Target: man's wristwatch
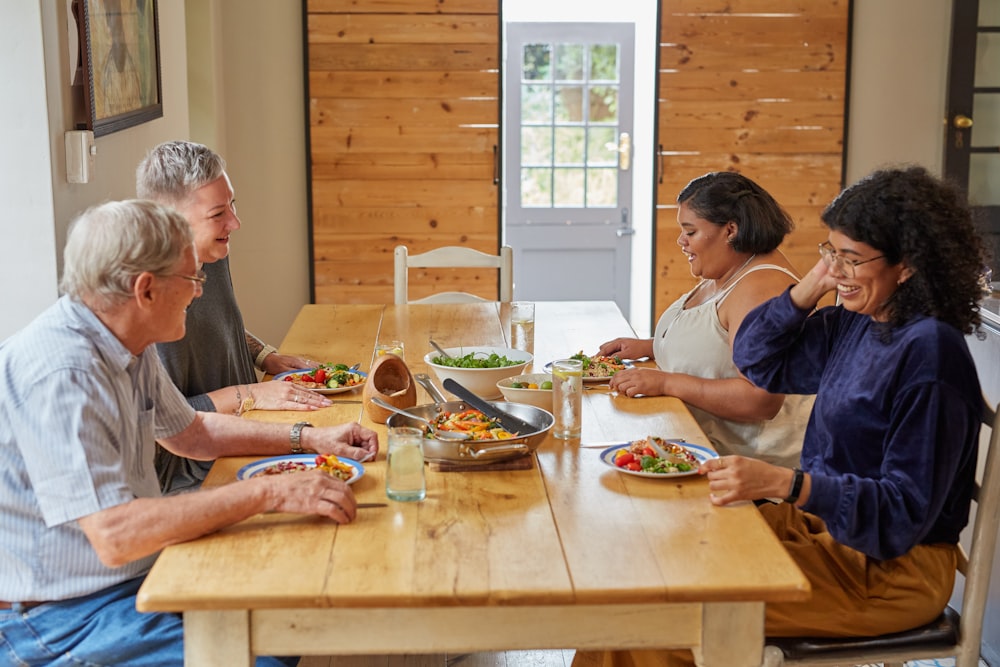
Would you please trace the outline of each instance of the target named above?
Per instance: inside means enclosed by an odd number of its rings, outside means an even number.
[[[804,479],[804,474],[802,470],[797,467],[794,471],[792,482],[788,496],[784,500],[784,502],[793,504],[798,500],[802,487]]]
[[[301,445],[301,433],[303,428],[314,426],[308,422],[297,422],[291,427],[290,438],[291,452],[294,454],[300,454],[304,452],[304,450]]]

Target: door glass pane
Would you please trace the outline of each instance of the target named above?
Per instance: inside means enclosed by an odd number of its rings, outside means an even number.
[[[582,45],[576,44],[558,44],[556,48],[555,77],[557,81],[580,81],[584,79],[584,49]]]
[[[969,186],[969,198],[971,203],[980,206],[1000,206],[1000,153],[972,153],[970,157]]]
[[[551,46],[548,44],[526,44],[523,49],[523,55],[522,78],[526,80],[551,80]]]
[[[591,127],[588,131],[587,164],[591,166],[608,166],[616,164],[618,159],[615,131],[614,127]]]
[[[547,126],[544,127],[522,127],[522,137],[521,146],[522,164],[550,166],[552,162],[552,129]]]
[[[585,129],[581,127],[556,127],[555,132],[555,145],[556,163],[562,165],[584,165],[585,158],[584,153]]]
[[[583,207],[585,202],[584,195],[584,169],[556,169],[554,176],[554,192],[553,201],[555,207]]]
[[[971,132],[971,142],[974,147],[1000,147],[1000,94],[978,93],[973,96],[973,116],[974,122]]]
[[[582,122],[584,118],[583,111],[583,86],[556,86],[555,113],[554,114],[556,122]]]
[[[521,170],[521,207],[539,207],[550,208],[552,204],[552,192],[551,188],[552,174],[551,170],[546,168],[526,168]]]
[[[1000,33],[978,33],[977,40],[975,83],[975,87],[995,87],[1000,86],[1000,39]]]
[[[551,95],[552,91],[550,86],[522,85],[522,120],[527,123],[550,123],[552,116],[552,102]]]
[[[610,44],[604,45],[592,45],[590,51],[590,80],[602,80],[614,82],[619,82],[618,53],[618,45]]]
[[[617,169],[587,169],[587,207],[613,207],[617,205]]]
[[[618,109],[618,90],[617,86],[594,86],[590,88],[590,121],[596,123],[601,122],[612,123],[617,121]]]

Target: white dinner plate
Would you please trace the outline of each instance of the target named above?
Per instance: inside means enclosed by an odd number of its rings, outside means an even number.
[[[614,457],[616,452],[629,447],[631,443],[623,444],[615,445],[601,451],[600,455],[602,462],[617,471],[626,474],[651,478],[673,478],[694,475],[698,474],[696,469],[688,472],[666,473],[655,473],[643,471],[634,471],[614,465]],[[688,450],[697,460],[699,464],[719,457],[717,453],[706,447],[676,440],[667,440],[667,441],[681,446]]]
[[[238,480],[244,480],[262,474],[265,469],[282,462],[301,463],[311,468],[316,468],[316,454],[291,454],[262,459],[244,466],[237,471],[236,476]],[[364,475],[364,467],[358,462],[348,458],[338,456],[337,460],[350,466],[355,470],[350,479],[346,480],[346,484],[352,484]]]
[[[301,385],[296,385],[303,389],[317,393],[326,395],[342,393],[352,391],[363,387],[367,378],[367,373],[359,370],[351,371],[357,373],[365,380],[356,385],[336,388],[313,388],[301,387]],[[274,376],[271,381],[284,381],[284,378],[295,374],[310,373],[315,369],[299,369],[297,370],[287,371]]]
[[[613,376],[595,377],[590,377],[584,376],[582,379],[584,383],[608,383]],[[626,369],[630,369],[634,368],[633,362],[626,360],[622,362],[626,367]],[[543,369],[546,372],[551,373],[553,362],[548,362]]]

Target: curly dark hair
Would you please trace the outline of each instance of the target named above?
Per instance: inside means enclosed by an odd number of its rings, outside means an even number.
[[[738,252],[763,254],[775,250],[794,227],[791,217],[766,190],[744,175],[734,172],[711,172],[690,181],[681,191],[677,198],[679,204],[687,204],[699,217],[721,227],[733,221],[739,227],[731,243],[732,248]]]
[[[831,229],[872,247],[882,253],[890,264],[905,263],[914,272],[881,307],[890,327],[896,327],[917,315],[931,316],[952,325],[967,335],[977,329],[981,321],[978,302],[983,295],[981,277],[987,262],[984,245],[974,226],[971,211],[961,190],[953,184],[932,176],[924,167],[910,166],[901,168],[877,170],[843,191],[822,213],[822,220]]]

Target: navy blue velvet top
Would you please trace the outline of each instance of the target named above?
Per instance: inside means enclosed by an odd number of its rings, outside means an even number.
[[[887,326],[838,306],[821,309],[812,314],[795,307],[788,291],[751,311],[735,337],[734,360],[742,372],[754,383],[772,392],[817,394],[802,448],[801,467],[811,475],[811,492],[802,509],[821,517],[836,540],[881,561],[902,555],[918,544],[957,543],[961,530],[967,524],[976,464],[983,400],[976,370],[962,332],[932,317],[918,317],[892,330],[888,342],[879,337]]]

